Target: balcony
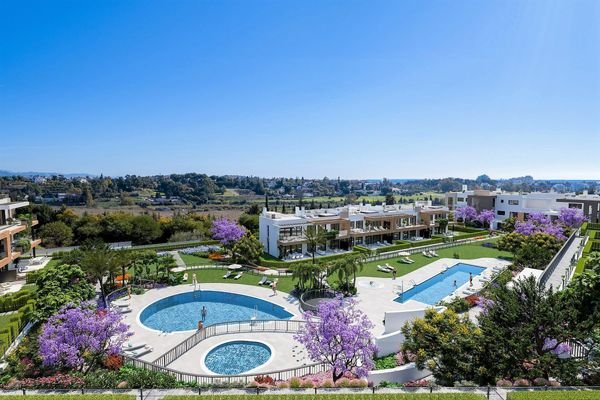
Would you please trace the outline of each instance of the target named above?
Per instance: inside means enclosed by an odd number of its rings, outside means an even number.
[[[36,240],[31,240],[31,248],[37,247],[37,246],[41,244],[42,240],[40,239],[34,239]]]
[[[289,237],[279,238],[278,241],[279,244],[291,244],[304,242],[307,239],[303,236],[291,236]]]

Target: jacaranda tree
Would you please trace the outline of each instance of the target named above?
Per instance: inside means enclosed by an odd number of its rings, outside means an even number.
[[[586,221],[586,218],[583,213],[582,210],[573,208],[561,208],[559,212],[559,216],[558,221],[563,225],[570,228],[574,228],[579,227],[582,223]]]
[[[107,356],[118,355],[122,346],[130,335],[127,325],[122,322],[121,314],[105,309],[96,309],[92,302],[85,302],[78,306],[66,306],[50,318],[43,326],[38,340],[39,344],[39,353],[44,365],[59,368],[68,368],[83,372],[87,372],[95,368]]]
[[[491,224],[494,220],[495,218],[495,214],[493,210],[482,210],[477,217],[477,220],[481,222],[483,226],[483,227],[487,227],[491,228]]]
[[[231,249],[235,243],[241,239],[244,235],[246,233],[246,229],[235,222],[226,218],[222,218],[214,220],[212,225],[211,230],[212,235],[214,239],[219,240],[222,245],[226,248]]]
[[[366,377],[368,373],[374,366],[373,357],[377,349],[370,331],[374,327],[366,315],[356,308],[356,303],[354,299],[339,296],[333,299],[320,302],[316,313],[307,312],[304,316],[306,323],[302,331],[295,335],[295,339],[305,346],[312,361],[328,363],[332,368],[332,374],[334,382],[341,378],[345,373],[350,372],[359,377]]]
[[[455,219],[459,219],[463,221],[465,224],[470,222],[476,219],[477,217],[477,211],[474,207],[470,206],[466,206],[460,207],[456,209],[454,213],[455,217]]]

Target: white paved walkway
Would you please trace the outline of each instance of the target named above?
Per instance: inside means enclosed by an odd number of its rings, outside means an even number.
[[[551,286],[556,290],[563,290],[563,276],[565,276],[570,265],[571,265],[571,261],[577,253],[582,243],[583,239],[584,238],[578,237],[573,240],[573,241],[564,254],[559,263],[546,282],[546,288],[549,288]]]

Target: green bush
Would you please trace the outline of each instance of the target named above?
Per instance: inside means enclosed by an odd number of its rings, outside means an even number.
[[[383,247],[378,248],[374,251],[378,254],[380,254],[386,252],[401,250],[407,249],[411,247],[411,243],[399,241],[396,241],[394,245]]]
[[[577,261],[576,266],[576,268],[574,274],[574,276],[576,276],[584,272],[585,268],[586,257],[582,257]]]
[[[589,232],[589,230],[593,230],[597,231],[600,230],[600,223],[587,223],[587,227],[586,228]]]
[[[470,305],[468,301],[466,299],[457,297],[453,299],[453,300],[446,304],[447,307],[457,313],[462,313],[467,311],[470,309]]]
[[[377,358],[374,359],[375,366],[374,370],[390,369],[394,368],[398,366],[396,359],[395,354],[391,354],[383,357]]]
[[[449,229],[451,230],[459,232],[472,233],[485,233],[486,231],[485,229],[481,229],[469,227],[467,227],[460,225],[454,225],[453,228]]]
[[[371,250],[365,247],[358,245],[356,245],[353,247],[353,251],[363,253],[369,255],[367,254],[371,254]]]
[[[576,391],[568,390],[570,391],[558,390],[551,390],[549,391],[515,391],[509,393],[507,399],[510,400],[561,400],[565,399],[572,400],[596,400],[600,398],[600,391]]]
[[[0,296],[0,313],[8,312],[17,310],[27,304],[27,302],[33,299],[35,294],[33,291],[27,290],[19,290],[21,291]]]

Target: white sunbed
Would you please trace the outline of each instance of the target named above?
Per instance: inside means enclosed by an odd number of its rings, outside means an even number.
[[[227,279],[227,278],[231,277],[232,273],[233,272],[229,271],[224,275],[223,274],[223,279]]]
[[[392,271],[391,270],[385,266],[377,265],[377,270],[379,270],[379,271],[388,273]]]
[[[265,274],[260,281],[259,280],[258,285],[270,285],[271,283],[271,281],[267,279],[267,277]]]
[[[422,255],[426,257],[431,258],[431,256],[428,252],[424,251],[423,250]]]
[[[136,350],[128,351],[124,351],[125,355],[130,357],[137,358],[149,353],[153,351],[152,347],[147,345],[143,347]]]
[[[401,262],[405,264],[410,264],[413,263],[406,258],[401,258],[400,261]]]
[[[122,351],[131,351],[146,347],[147,345],[146,343],[142,343],[142,342],[137,343],[127,342],[129,343],[125,343],[122,348]]]
[[[113,310],[119,312],[117,313],[123,314],[132,312],[132,309],[127,306],[123,307],[119,306],[121,307],[113,307]]]
[[[240,272],[233,278],[236,280],[240,279],[243,273],[244,272]]]
[[[434,257],[439,257],[439,256],[435,251],[431,250],[429,253]]]

